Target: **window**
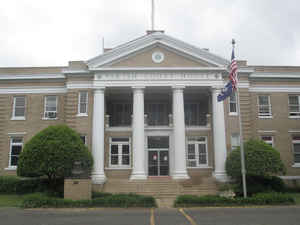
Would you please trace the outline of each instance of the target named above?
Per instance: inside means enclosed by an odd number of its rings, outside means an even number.
[[[78,114],[81,115],[87,115],[88,105],[88,92],[86,91],[81,91],[80,93],[79,91],[78,104]]]
[[[24,120],[25,118],[25,105],[26,103],[25,96],[16,96],[18,97],[14,97],[13,108],[13,114],[12,119],[19,120],[17,119],[21,120]]]
[[[109,163],[110,167],[122,167],[129,168],[130,166],[130,138],[110,138],[110,152]]]
[[[233,92],[230,97],[229,100],[229,114],[232,115],[237,115],[237,103],[236,94],[237,93]]]
[[[108,104],[108,113],[110,116],[110,126],[130,126],[131,124],[132,108],[132,104],[130,103],[117,103],[113,102]]]
[[[207,111],[208,108],[206,104],[201,102],[202,103],[185,103],[184,107],[185,115],[185,124],[188,126],[206,126],[207,122],[207,120],[206,116],[208,112]]]
[[[187,158],[187,167],[204,167],[208,166],[208,162],[207,145],[206,137],[189,137],[188,139]]]
[[[294,162],[296,164],[300,165],[300,136],[293,136],[293,142],[292,140],[293,146]]]
[[[240,135],[238,134],[232,134],[231,137],[231,150],[233,150],[238,149],[236,148],[240,146]]]
[[[9,167],[16,167],[18,162],[19,156],[22,150],[23,144],[23,138],[21,137],[11,137],[10,142],[10,146],[9,163]]]
[[[80,135],[80,138],[85,145],[87,144],[87,137],[84,135]]]
[[[45,99],[45,110],[44,117],[48,119],[56,119],[57,117],[57,96],[46,96]]]
[[[292,117],[300,117],[300,106],[299,101],[300,103],[299,98],[300,96],[291,95],[290,97],[289,95],[289,116]]]
[[[265,143],[270,145],[270,146],[274,147],[273,136],[261,136],[261,140],[265,142]]]
[[[149,115],[148,116],[148,125],[152,126],[159,125],[168,125],[169,121],[168,120],[168,116],[169,112],[168,110],[169,106],[168,103],[146,103],[145,108],[145,114]]]
[[[271,117],[272,115],[271,109],[270,96],[264,95],[260,95],[262,96],[258,96],[258,116],[262,118],[265,117]]]

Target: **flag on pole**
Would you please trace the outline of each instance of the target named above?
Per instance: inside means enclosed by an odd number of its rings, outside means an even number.
[[[217,97],[218,102],[225,100],[228,97],[235,91],[237,90],[237,68],[238,70],[236,59],[235,61],[234,46],[234,39],[233,42],[233,46],[232,51],[230,68],[229,77],[229,81],[225,86],[225,87],[222,91]]]

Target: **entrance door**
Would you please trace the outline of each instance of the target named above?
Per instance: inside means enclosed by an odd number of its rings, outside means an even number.
[[[169,137],[167,136],[149,136],[148,139],[148,175],[151,176],[168,176],[169,174]]]

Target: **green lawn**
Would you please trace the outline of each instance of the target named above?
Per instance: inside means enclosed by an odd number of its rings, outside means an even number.
[[[0,194],[0,207],[18,207],[21,203],[24,195],[20,195],[6,194]]]

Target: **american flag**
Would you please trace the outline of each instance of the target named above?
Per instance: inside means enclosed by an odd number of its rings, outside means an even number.
[[[234,40],[232,41],[233,45],[231,60],[230,69],[229,79],[231,80],[233,88],[236,90],[237,86],[237,68],[238,70],[236,59],[235,61],[234,46],[234,42],[235,44]]]

